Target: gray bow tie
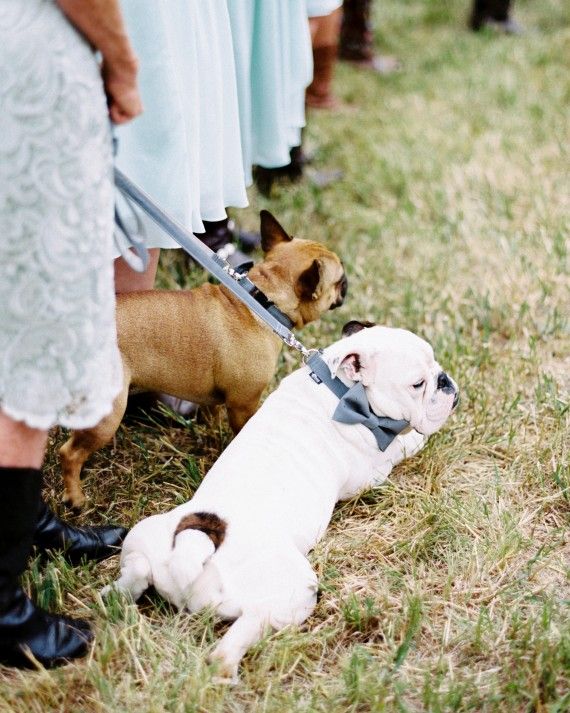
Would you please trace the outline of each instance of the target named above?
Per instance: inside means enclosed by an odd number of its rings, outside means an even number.
[[[379,417],[371,411],[364,387],[360,381],[351,387],[340,399],[339,403],[333,415],[333,420],[347,424],[361,424],[369,428],[374,436],[381,451],[385,450],[399,433],[410,425],[406,420],[396,420],[386,417]]]

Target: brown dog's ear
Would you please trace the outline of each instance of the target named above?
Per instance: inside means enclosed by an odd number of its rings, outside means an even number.
[[[292,240],[292,237],[288,235],[280,224],[272,214],[266,210],[261,210],[260,215],[261,248],[264,252],[268,252],[281,242],[288,242]]]
[[[368,321],[364,321],[352,320],[343,325],[341,336],[344,338],[363,330],[363,329],[372,327],[377,325],[375,323]]]
[[[309,267],[299,275],[295,288],[296,295],[304,302],[314,301],[320,297],[322,290],[321,280],[323,269],[322,261],[318,259],[314,259],[310,267]]]

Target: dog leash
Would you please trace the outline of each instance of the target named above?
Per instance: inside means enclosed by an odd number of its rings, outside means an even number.
[[[323,383],[340,399],[332,418],[337,422],[364,425],[372,432],[381,451],[385,450],[399,433],[410,425],[407,421],[378,416],[372,412],[362,383],[358,382],[349,388],[337,377],[332,377],[328,366],[321,357],[322,350],[306,348],[291,331],[293,324],[245,274],[234,269],[222,258],[205,245],[189,231],[170,217],[142,190],[115,166],[114,173],[116,187],[122,195],[136,204],[189,255],[239,299],[288,346],[300,352],[313,380],[318,384]],[[134,241],[116,209],[116,220],[118,227],[135,250],[136,255],[130,254],[133,269],[143,271],[148,263],[148,252],[143,240],[138,236]]]
[[[246,275],[234,269],[222,258],[205,245],[189,231],[163,211],[148,195],[115,166],[114,172],[115,184],[119,192],[134,203],[177,243],[189,255],[209,273],[228,289],[260,319],[287,345],[297,350],[307,358],[311,352],[291,332],[292,322]],[[133,244],[141,265],[144,264],[144,257],[140,253],[142,241],[139,237],[138,244]],[[121,230],[130,241],[131,237],[123,224],[118,223]]]

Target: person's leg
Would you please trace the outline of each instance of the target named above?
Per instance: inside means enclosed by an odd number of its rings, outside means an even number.
[[[340,59],[351,62],[359,66],[373,70],[380,74],[388,74],[399,69],[401,65],[396,57],[377,55],[374,50],[372,18],[372,0],[343,0],[343,14],[340,32],[339,49],[339,55]]]
[[[118,552],[118,547],[126,535],[127,529],[120,527],[108,526],[79,528],[68,525],[54,515],[38,494],[38,504],[37,517],[33,533],[33,543],[39,550],[64,550],[66,558],[74,563],[84,558],[90,560],[99,560],[104,559]],[[47,431],[32,428],[20,421],[15,421],[0,410],[0,469],[33,469],[40,472],[42,466],[48,437]]]
[[[516,34],[522,31],[520,27],[510,16],[512,0],[474,0],[471,13],[469,20],[469,25],[472,30],[477,31],[481,29],[485,26],[491,27],[509,34]]]
[[[373,36],[371,22],[371,0],[343,0],[343,15],[340,33],[339,52],[340,58],[348,61],[363,62],[370,61],[373,56]]]
[[[86,622],[51,615],[34,605],[19,585],[19,578],[25,569],[31,549],[39,511],[41,486],[41,466],[47,440],[47,431],[34,429],[14,420],[0,410],[0,663],[22,667],[31,665],[31,659],[26,655],[26,651],[46,667],[84,655],[92,638]]]
[[[47,431],[31,428],[22,422],[14,420],[0,410],[0,466],[6,466],[41,469],[48,437]]]
[[[148,267],[144,273],[137,273],[120,257],[114,260],[115,278],[115,290],[117,294],[122,293],[138,291],[144,291],[153,289],[157,271],[160,252],[160,248],[150,248],[148,252],[150,258]]]
[[[332,93],[332,83],[337,54],[339,33],[342,16],[342,10],[339,8],[328,15],[320,17],[313,17],[309,20],[313,49],[314,71],[314,77],[306,92],[306,102],[309,107],[316,108],[333,108],[339,105]]]

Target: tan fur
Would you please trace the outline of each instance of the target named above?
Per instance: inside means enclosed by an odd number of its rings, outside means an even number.
[[[119,295],[117,299],[117,328],[124,375],[123,389],[115,401],[112,413],[91,429],[75,431],[60,450],[64,487],[63,501],[79,509],[85,501],[80,482],[81,469],[89,456],[111,440],[123,417],[130,387],[167,393],[202,405],[225,404],[231,428],[236,434],[258,408],[260,397],[273,376],[282,344],[280,340],[223,286],[206,283],[196,289],[185,291],[151,291]],[[289,237],[268,211],[262,211],[262,235],[265,259],[250,270],[249,277],[299,328],[316,319],[325,311],[342,303],[346,285],[343,267],[337,255],[318,243]]]

